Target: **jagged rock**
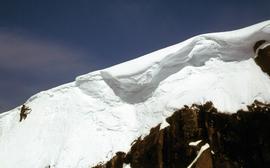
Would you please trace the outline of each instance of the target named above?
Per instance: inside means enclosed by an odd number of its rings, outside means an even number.
[[[248,111],[241,110],[234,114],[219,113],[213,106],[211,102],[201,105],[193,105],[190,107],[187,106],[177,111],[170,117],[166,119],[170,126],[160,130],[160,125],[151,129],[150,133],[142,139],[138,138],[133,144],[129,152],[126,154],[122,152],[117,154],[108,162],[95,168],[122,168],[123,163],[130,164],[132,168],[180,168],[189,166],[197,155],[202,146],[207,143],[211,146],[203,151],[191,167],[194,168],[210,168],[215,167],[219,168],[262,167],[267,167],[270,163],[270,112],[269,114],[270,105],[255,101],[252,105],[248,106]],[[201,139],[193,146],[188,144]]]
[[[261,40],[257,42],[256,43],[254,46],[254,50],[256,54],[255,62],[261,67],[261,69],[269,75],[270,75],[270,65],[269,67],[270,61],[270,42],[268,42],[265,40]]]

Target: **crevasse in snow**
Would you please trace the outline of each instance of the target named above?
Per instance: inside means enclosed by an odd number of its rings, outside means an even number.
[[[33,110],[23,122],[19,122],[19,107],[0,115],[0,168],[15,168],[19,167],[30,168],[43,168],[49,165],[56,168],[85,168],[110,159],[118,151],[127,152],[132,141],[139,136],[147,133],[150,128],[160,123],[165,123],[164,119],[172,114],[172,112],[186,104],[203,103],[210,100],[221,111],[230,113],[245,107],[256,99],[266,103],[270,101],[270,79],[255,63],[253,59],[254,55],[253,46],[257,40],[270,40],[270,20],[246,28],[234,31],[199,35],[178,44],[157,51],[118,65],[77,77],[75,81],[37,94],[27,100],[26,104]]]

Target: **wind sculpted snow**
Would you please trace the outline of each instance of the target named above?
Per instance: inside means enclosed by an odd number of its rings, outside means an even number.
[[[104,70],[100,70],[100,74],[104,80],[113,90],[115,94],[128,103],[137,103],[145,101],[148,98],[152,96],[152,94],[159,85],[159,83],[171,75],[179,71],[186,66],[202,66],[211,58],[218,58],[224,61],[240,61],[255,57],[252,48],[256,41],[263,39],[270,40],[270,22],[268,21],[256,25],[235,31],[219,33],[206,34],[197,36],[175,45],[149,54],[134,60],[120,64]],[[81,78],[77,78],[77,83],[80,83]],[[87,78],[91,77],[91,73]]]
[[[140,136],[147,134],[150,129],[159,123],[164,123],[165,118],[171,115],[175,109],[180,108],[185,104],[190,105],[194,103],[202,104],[208,101],[212,101],[219,111],[234,112],[245,107],[250,104],[256,99],[262,102],[270,102],[270,83],[269,76],[262,72],[252,58],[254,57],[253,46],[258,40],[270,40],[270,20],[253,26],[238,30],[229,32],[206,34],[197,36],[175,45],[146,55],[134,60],[102,70],[89,73],[76,78],[76,81],[37,94],[30,98],[25,104],[33,110],[26,120],[19,122],[19,107],[0,115],[0,168],[15,168],[19,167],[30,168],[43,168],[49,165],[55,168],[69,167],[74,168],[84,168],[95,165],[101,161],[107,161],[118,151],[128,151],[132,142]]]

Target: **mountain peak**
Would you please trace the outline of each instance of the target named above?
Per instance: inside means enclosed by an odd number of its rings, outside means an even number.
[[[263,72],[253,59],[255,55],[253,48],[254,44],[260,40],[270,41],[270,20],[242,29],[228,32],[204,34],[189,39],[183,42],[118,65],[77,77],[75,81],[37,94],[31,97],[25,104],[33,110],[24,121],[19,122],[19,107],[0,115],[0,152],[1,168],[14,168],[18,166],[26,168],[43,168],[50,164],[57,168],[69,167],[76,168],[83,168],[95,165],[101,161],[107,161],[118,151],[128,151],[132,142],[140,136],[146,135],[151,128],[162,122],[168,117],[172,115],[175,110],[194,103],[202,104],[210,100],[218,110],[229,113],[233,113],[240,109],[244,109],[255,100],[270,102],[270,83],[269,76]]]

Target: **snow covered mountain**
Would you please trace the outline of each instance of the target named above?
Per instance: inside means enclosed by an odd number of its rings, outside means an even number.
[[[202,104],[210,100],[219,111],[233,113],[240,109],[244,109],[255,100],[263,102],[270,102],[270,79],[253,60],[254,56],[253,45],[260,40],[270,40],[270,20],[242,29],[228,32],[204,34],[196,36],[178,44],[157,51],[118,65],[77,77],[75,81],[37,94],[28,99],[25,104],[33,110],[23,122],[19,122],[20,107],[4,113],[0,115],[0,168],[44,168],[49,165],[55,168],[85,168],[95,165],[99,162],[108,160],[118,151],[128,151],[132,142],[141,135],[146,135],[150,129],[160,123],[163,128],[167,126],[165,118],[171,116],[174,111],[186,105],[190,105],[194,103]]]

